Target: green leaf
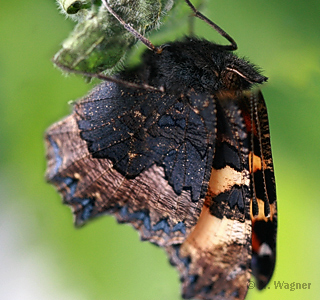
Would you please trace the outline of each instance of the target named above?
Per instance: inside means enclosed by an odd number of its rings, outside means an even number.
[[[136,38],[123,27],[106,9],[99,1],[89,3],[85,1],[58,0],[61,10],[78,23],[67,39],[63,42],[62,47],[59,52],[55,55],[53,60],[57,65],[61,65],[71,69],[86,72],[95,73],[105,71],[110,75],[118,71],[124,59],[126,54],[136,42]],[[159,27],[161,21],[174,4],[174,0],[110,0],[109,4],[117,14],[135,29],[143,35],[155,28]]]

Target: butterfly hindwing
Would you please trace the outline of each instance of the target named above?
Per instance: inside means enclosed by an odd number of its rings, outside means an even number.
[[[130,222],[140,233],[142,239],[149,240],[154,243],[163,246],[182,242],[195,224],[200,213],[203,201],[201,200],[195,202],[191,201],[191,191],[183,191],[181,195],[177,195],[167,181],[162,167],[154,165],[134,178],[128,179],[112,167],[112,162],[107,159],[93,159],[87,148],[86,142],[81,139],[77,123],[77,117],[74,112],[68,117],[50,127],[47,132],[46,136],[48,167],[46,176],[48,181],[55,185],[64,198],[65,203],[71,207],[75,215],[75,221],[79,226],[89,219],[101,214],[114,214],[119,222]]]
[[[75,112],[67,118],[53,125],[46,133],[48,166],[47,179],[56,186],[63,196],[65,202],[72,207],[76,218],[76,224],[80,225],[88,219],[104,213],[114,214],[120,222],[129,222],[140,231],[141,238],[163,246],[182,242],[195,224],[199,216],[204,199],[200,197],[201,192],[205,194],[208,184],[213,155],[216,130],[215,103],[209,96],[191,92],[179,98],[154,94],[142,91],[123,89],[113,83],[105,82],[94,89],[89,95],[75,106]]]

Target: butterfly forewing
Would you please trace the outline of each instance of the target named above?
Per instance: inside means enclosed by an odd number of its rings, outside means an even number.
[[[257,200],[258,212],[254,214],[254,209],[251,210],[251,215],[253,231],[252,236],[253,255],[252,262],[252,268],[253,274],[257,279],[259,289],[264,288],[270,280],[274,270],[276,255],[277,216],[276,195],[276,189],[271,148],[269,126],[267,110],[266,105],[261,92],[257,91],[256,93],[251,93],[243,98],[242,107],[243,114],[248,118],[250,111],[248,104],[252,100],[256,108],[256,115],[251,122],[251,126],[247,121],[249,136],[253,135],[250,158],[253,152],[253,166],[251,170],[254,190],[252,192],[253,199]]]
[[[214,148],[216,120],[214,103],[208,95],[191,92],[187,95],[178,96],[125,88],[115,84],[106,82],[99,86],[85,99],[76,105],[76,112],[79,117],[78,123],[82,138],[88,142],[89,150],[94,158],[109,158],[113,163],[114,168],[127,177],[134,177],[154,164],[164,166],[165,174],[169,183],[179,196],[184,189],[191,189],[192,200],[196,201],[205,194],[210,174],[209,169],[212,162]],[[105,97],[101,98],[101,90],[107,90]]]

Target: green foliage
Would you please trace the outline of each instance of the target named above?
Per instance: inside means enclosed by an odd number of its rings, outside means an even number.
[[[119,69],[126,54],[136,42],[136,38],[123,27],[116,18],[109,13],[101,2],[91,6],[85,1],[58,0],[63,11],[79,21],[69,36],[62,45],[62,49],[55,55],[54,60],[56,63],[72,69],[95,73],[107,70],[107,74],[112,74]],[[114,11],[123,19],[140,33],[144,35],[151,30],[158,27],[162,19],[174,4],[173,0],[114,0],[109,2]]]

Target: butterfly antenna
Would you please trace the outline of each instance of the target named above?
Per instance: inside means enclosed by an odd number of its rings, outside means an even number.
[[[232,51],[237,50],[237,45],[233,38],[228,34],[221,28],[216,24],[199,12],[195,7],[190,1],[191,0],[185,0],[187,4],[191,9],[194,12],[195,16],[204,21],[217,31],[220,35],[227,39],[230,43],[230,45],[218,45],[225,50]],[[103,0],[101,1],[106,1],[104,0]]]
[[[158,54],[162,52],[162,49],[163,48],[154,46],[147,38],[142,35],[136,30],[131,26],[124,21],[109,5],[106,0],[102,0],[102,1],[104,5],[111,14],[123,25],[125,29],[131,33],[144,44],[151,50],[156,53],[158,53]]]

